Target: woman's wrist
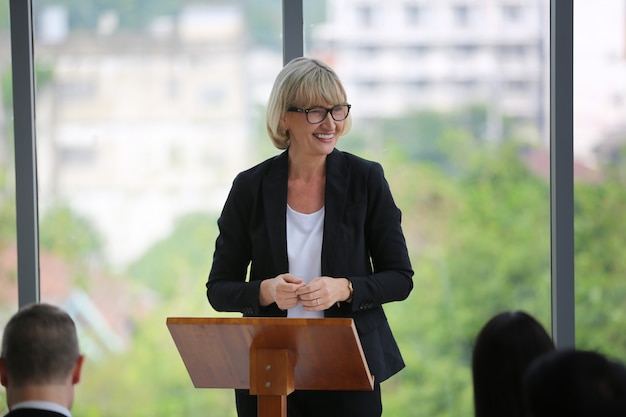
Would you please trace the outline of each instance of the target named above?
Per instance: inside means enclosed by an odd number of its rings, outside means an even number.
[[[264,280],[260,282],[259,293],[259,304],[264,307],[270,304],[274,301],[271,296],[271,291],[270,291],[268,286],[272,285],[271,284],[268,280]]]
[[[353,293],[354,291],[352,283],[349,279],[346,278],[347,284],[348,293],[348,297],[345,300],[345,302],[351,302],[353,297]]]

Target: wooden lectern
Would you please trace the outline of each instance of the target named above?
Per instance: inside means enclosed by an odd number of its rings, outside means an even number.
[[[296,390],[373,390],[373,379],[366,362],[353,320],[348,318],[329,318],[309,319],[287,318],[177,318],[171,317],[167,319],[167,325],[195,388],[220,388],[249,389],[251,394],[258,396],[258,417],[287,417],[287,395]]]

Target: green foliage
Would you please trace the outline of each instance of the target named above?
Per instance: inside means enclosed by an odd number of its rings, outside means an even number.
[[[195,389],[165,324],[168,317],[218,316],[206,300],[205,285],[209,272],[217,229],[215,216],[197,212],[181,218],[169,236],[149,249],[139,260],[128,268],[134,282],[148,286],[162,295],[155,309],[132,326],[136,330],[127,351],[120,355],[110,357],[103,361],[86,363],[84,373],[91,377],[84,378],[75,408],[75,414],[93,417],[112,417],[129,415],[151,417],[164,415],[206,416],[208,411],[214,417],[235,417],[233,390],[211,390]]]
[[[129,274],[139,281],[169,298],[174,298],[178,296],[187,297],[191,294],[201,296],[206,300],[203,294],[204,286],[210,269],[215,241],[217,234],[216,218],[211,215],[198,213],[188,215],[180,219],[171,234],[167,238],[151,247],[140,259],[129,267]]]
[[[8,31],[10,28],[9,1],[5,1],[0,7],[0,31]]]
[[[452,232],[447,243],[445,263],[453,291],[454,310],[460,330],[461,342],[468,344],[482,324],[493,314],[506,309],[524,309],[545,323],[549,317],[550,262],[549,219],[549,187],[545,180],[536,177],[528,171],[519,158],[519,147],[509,143],[477,162],[475,166],[459,184],[465,191],[464,198],[460,203],[460,214],[452,219],[451,228]],[[468,280],[476,285],[467,285]]]
[[[621,307],[626,297],[626,257],[624,257],[624,236],[626,236],[626,222],[623,221],[626,210],[626,181],[616,177],[605,179],[601,185],[587,184],[575,184],[575,201],[576,323],[577,345],[589,349],[596,349],[626,361],[626,335],[622,330],[626,324],[626,311]]]
[[[15,241],[16,231],[16,223],[15,200],[14,196],[0,196],[0,248],[7,244]],[[2,172],[0,170],[0,177],[2,176]]]
[[[235,417],[233,390],[217,390],[195,389],[166,326],[166,317],[177,316],[206,316],[213,315],[200,289],[194,291],[188,288],[187,296],[172,297],[162,302],[157,309],[136,323],[134,337],[127,350],[117,355],[112,355],[103,361],[95,361],[87,356],[83,372],[83,378],[76,394],[74,409],[74,415],[94,417],[120,417],[124,416],[147,417],[177,415],[192,417],[196,416]],[[174,277],[169,278],[176,281]]]
[[[349,147],[358,144],[363,148],[370,150],[376,155],[386,152],[388,148],[398,149],[410,159],[416,161],[433,165],[449,175],[461,175],[466,168],[466,164],[478,150],[483,151],[488,148],[489,142],[487,136],[488,112],[484,106],[475,105],[452,112],[444,112],[432,110],[424,110],[399,118],[374,120],[370,121],[366,125],[356,129],[357,133],[348,139]],[[509,126],[509,122],[504,119],[503,126]],[[361,143],[354,141],[355,136],[360,138]],[[508,132],[511,128],[506,127],[504,133]]]
[[[47,211],[41,220],[40,225],[40,247],[57,255],[67,261],[74,262],[78,260],[93,259],[101,256],[101,251],[103,247],[102,240],[98,233],[88,220],[78,215],[65,205],[60,205]]]
[[[53,68],[51,63],[39,60],[41,61],[36,62],[35,67],[35,76],[37,89],[41,90],[49,85],[53,78]]]
[[[415,272],[415,288],[408,300],[385,307],[407,364],[406,369],[386,383],[385,396],[386,411],[391,415],[406,416],[420,415],[465,416],[472,414],[472,396],[470,360],[473,339],[486,320],[501,310],[522,309],[535,315],[544,323],[549,323],[549,190],[547,182],[531,174],[520,160],[520,147],[511,142],[501,146],[476,146],[472,152],[467,151],[464,166],[452,177],[428,163],[413,163],[405,152],[392,152],[393,156],[385,154],[384,165],[399,206],[404,210],[403,223]],[[455,135],[455,127],[439,132],[442,137]]]
[[[2,94],[2,105],[4,109],[12,109],[13,105],[12,100],[12,73],[9,67],[6,67],[4,70],[0,71],[0,91]]]

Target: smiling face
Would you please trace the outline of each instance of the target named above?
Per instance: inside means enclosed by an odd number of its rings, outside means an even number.
[[[309,109],[313,107],[331,108],[335,106],[347,104],[346,93],[340,80],[333,70],[326,64],[318,60],[304,57],[300,57],[289,62],[277,76],[270,96],[266,118],[266,124],[268,132],[275,146],[280,149],[290,148],[290,152],[302,150],[326,155],[333,150],[339,137],[349,131],[351,126],[351,120],[349,115],[345,120],[337,122],[328,113],[322,122],[315,124],[308,123],[305,112],[288,111],[290,108]]]
[[[307,115],[303,112],[288,112],[285,113],[283,121],[283,128],[289,132],[290,144],[290,152],[293,154],[301,154],[311,156],[324,156],[330,154],[335,147],[339,138],[344,130],[345,120],[339,121],[335,121],[331,115],[327,114],[321,123],[313,124],[307,121]],[[316,103],[313,107],[318,107],[331,108],[341,103]]]

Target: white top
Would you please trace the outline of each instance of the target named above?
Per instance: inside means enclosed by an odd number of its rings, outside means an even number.
[[[309,214],[300,213],[287,206],[286,226],[287,236],[287,250],[289,266],[289,273],[300,278],[308,284],[312,279],[321,275],[321,254],[323,235],[324,214],[325,212],[324,206],[316,212]],[[314,312],[304,311],[300,304],[294,308],[288,309],[288,317],[293,318],[324,318],[323,311]]]
[[[45,401],[38,401],[33,400],[29,401],[26,401],[15,404],[10,408],[13,410],[24,408],[31,408],[35,409],[46,410],[56,412],[64,415],[68,417],[72,417],[70,411],[66,408],[56,403]]]

